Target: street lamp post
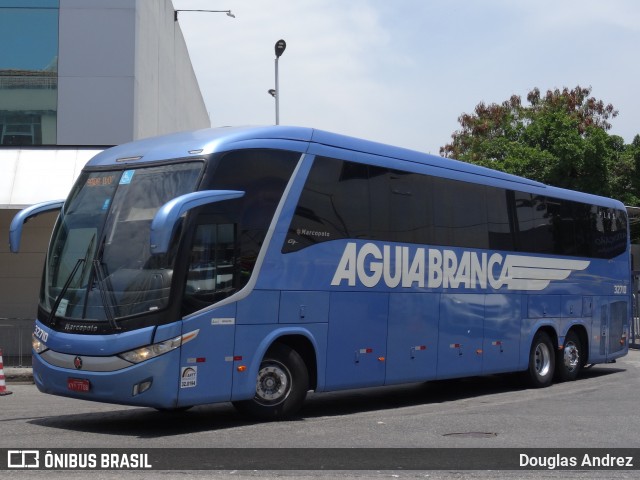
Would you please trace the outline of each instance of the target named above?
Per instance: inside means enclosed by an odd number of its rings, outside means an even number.
[[[278,62],[280,56],[282,55],[286,48],[286,41],[282,40],[277,41],[275,45],[275,91],[270,90],[269,93],[273,95],[275,99],[276,119],[276,125],[279,125],[279,100],[280,92],[279,85]]]

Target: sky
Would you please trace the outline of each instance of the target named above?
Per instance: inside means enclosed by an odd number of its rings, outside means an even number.
[[[275,87],[274,43],[283,38],[288,46],[279,61],[280,124],[311,127],[436,154],[460,126],[457,119],[464,112],[471,113],[479,102],[500,103],[516,94],[525,101],[528,92],[537,86],[543,93],[550,89],[579,86],[592,88],[591,95],[619,109],[609,133],[621,136],[627,144],[640,132],[640,2],[630,0],[172,0],[176,9],[232,10],[235,19],[221,13],[179,12],[179,21],[213,127],[275,124],[275,100],[267,91]]]

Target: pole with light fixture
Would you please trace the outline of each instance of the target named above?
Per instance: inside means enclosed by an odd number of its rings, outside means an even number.
[[[275,63],[275,90],[269,90],[269,93],[275,98],[276,118],[276,125],[279,125],[279,100],[280,92],[279,85],[278,62],[280,56],[282,55],[286,48],[286,43],[283,39],[276,41],[275,48],[275,56],[276,54]]]
[[[217,13],[226,13],[226,15],[232,18],[235,18],[235,15],[230,11],[232,10],[213,10],[193,9],[178,9],[174,11],[174,21],[178,21],[178,12],[196,12]]]

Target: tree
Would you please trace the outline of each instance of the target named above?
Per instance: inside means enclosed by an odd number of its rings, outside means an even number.
[[[521,97],[516,95],[500,104],[478,104],[472,114],[463,113],[458,120],[462,128],[452,134],[452,142],[439,149],[442,155],[515,174],[556,186],[617,198],[629,205],[640,205],[640,136],[636,136],[632,145],[625,145],[622,137],[607,134],[612,125],[608,122],[619,114],[613,106],[591,96],[591,88],[578,87],[550,90],[543,96],[537,87],[527,94],[527,104],[523,105]]]

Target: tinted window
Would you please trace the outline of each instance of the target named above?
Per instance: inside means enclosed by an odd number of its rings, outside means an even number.
[[[433,196],[434,200],[433,211],[434,222],[433,231],[434,235],[433,243],[441,245],[461,246],[475,248],[488,248],[487,212],[484,186],[468,183],[439,178],[433,178]]]
[[[612,258],[625,252],[627,235],[625,212],[548,197],[518,192],[514,192],[516,218],[518,228],[516,234],[516,250],[524,252],[600,258]]]
[[[393,170],[322,157],[317,157],[314,162],[293,217],[283,252],[296,251],[316,243],[345,238],[356,238],[400,242],[561,255],[612,258],[626,250],[626,217],[624,212],[554,198],[408,172]]]
[[[417,243],[425,244],[431,242],[433,217],[432,208],[432,192],[431,177],[417,174],[391,170],[388,174],[389,183],[388,188],[388,239],[396,242]]]
[[[289,229],[289,233],[283,252],[295,251],[320,242],[343,238],[370,238],[370,215],[371,211],[369,191],[369,174],[367,165],[352,163],[318,156],[315,160],[300,198]]]
[[[517,224],[517,250],[533,253],[554,253],[553,235],[551,219],[547,214],[547,205],[544,197],[527,193],[515,192],[515,208]]]
[[[514,191],[497,188],[487,187],[486,192],[489,247],[495,250],[514,250],[513,225],[512,214],[510,206],[513,205]]]
[[[232,294],[247,283],[251,275],[276,209],[299,158],[300,153],[271,150],[245,150],[223,154],[213,172],[204,182],[203,189],[222,190],[237,190],[246,192],[242,198],[214,203],[200,208],[196,222],[196,228],[192,242],[185,293],[184,312],[190,312]]]
[[[623,253],[626,249],[627,237],[627,223],[626,212],[600,207],[592,207],[592,221],[596,227],[591,229],[592,235],[592,245],[591,252],[593,256],[601,258],[612,258]]]

